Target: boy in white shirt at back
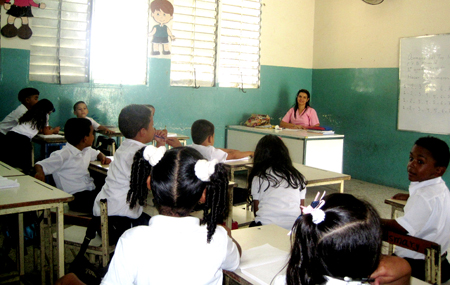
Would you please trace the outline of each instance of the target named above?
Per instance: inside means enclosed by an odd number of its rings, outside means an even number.
[[[191,128],[191,135],[193,142],[193,144],[189,146],[200,152],[205,159],[209,160],[216,159],[220,162],[224,162],[226,160],[236,159],[243,158],[248,156],[253,157],[254,151],[244,151],[244,152],[237,150],[221,148],[215,148],[214,145],[215,130],[214,126],[211,122],[201,119],[194,122]]]
[[[52,174],[57,188],[75,196],[75,199],[68,203],[70,209],[74,211],[92,214],[92,209],[95,198],[99,192],[96,188],[94,182],[89,173],[88,168],[91,161],[98,160],[103,164],[108,164],[112,161],[99,151],[95,150],[91,147],[94,139],[94,132],[92,124],[88,119],[80,118],[70,118],[65,125],[65,137],[68,142],[62,149],[52,153],[49,158],[43,160],[36,163],[35,168],[36,171],[35,178],[45,182],[45,175]]]
[[[107,134],[114,133],[105,126],[101,125],[95,121],[95,120],[90,117],[87,117],[89,111],[85,102],[83,101],[79,101],[74,104],[73,110],[74,108],[74,115],[76,115],[78,119],[79,118],[85,118],[91,121],[92,124],[95,131],[103,131]]]

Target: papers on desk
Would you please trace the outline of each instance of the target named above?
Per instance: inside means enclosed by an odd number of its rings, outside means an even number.
[[[267,244],[261,246],[252,248],[248,250],[244,250],[242,254],[240,266],[241,272],[256,281],[260,284],[265,284],[269,285],[274,277],[278,274],[285,274],[284,272],[285,268],[283,268],[286,264],[289,257],[289,253]]]
[[[39,134],[36,136],[38,136],[42,138],[64,138],[64,136],[62,135],[57,134],[53,134],[47,135]]]
[[[169,133],[168,132],[167,137],[177,137],[177,134],[175,133]]]
[[[4,189],[11,188],[19,187],[21,185],[16,181],[18,180],[11,180],[5,177],[0,176],[0,189]]]
[[[324,131],[318,130],[312,130],[308,129],[307,132],[318,133],[320,133],[326,135],[332,135],[336,133],[332,130],[322,130]]]
[[[247,157],[236,159],[225,160],[224,164],[225,163],[236,162],[249,160],[251,159],[248,155]]]

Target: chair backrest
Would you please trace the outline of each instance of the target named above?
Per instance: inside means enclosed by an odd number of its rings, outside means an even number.
[[[421,253],[425,255],[425,281],[431,284],[441,284],[441,248],[439,244],[412,236],[400,234],[394,232],[388,231],[383,234],[383,240],[391,244],[398,246],[417,252]]]

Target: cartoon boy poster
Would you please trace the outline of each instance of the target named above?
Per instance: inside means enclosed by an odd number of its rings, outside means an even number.
[[[160,46],[162,46],[162,54],[167,55],[171,54],[169,46],[169,36],[173,42],[175,39],[170,29],[166,24],[173,19],[174,8],[171,2],[167,0],[155,0],[150,4],[151,13],[152,17],[158,24],[153,27],[148,36],[153,36],[152,43],[152,55],[160,55]]]
[[[46,7],[45,3],[38,4],[31,0],[14,0],[14,4],[11,4],[9,0],[4,1],[2,0],[5,10],[7,10],[6,14],[8,14],[7,24],[1,29],[1,33],[4,37],[11,38],[17,36],[22,39],[29,39],[32,35],[32,31],[29,25],[29,17],[33,17],[31,6],[36,7],[41,9],[45,9]],[[21,19],[21,25],[18,30],[14,24],[14,23],[17,18]]]

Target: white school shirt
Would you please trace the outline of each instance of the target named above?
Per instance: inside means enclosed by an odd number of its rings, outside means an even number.
[[[270,183],[266,180],[255,176],[252,181],[252,186],[251,193],[254,200],[259,200],[258,210],[256,213],[255,221],[260,222],[264,225],[275,224],[288,230],[291,230],[294,223],[301,212],[300,207],[300,200],[305,199],[306,191],[306,187],[302,190],[301,188],[297,189],[290,187],[287,181],[283,180],[278,188],[271,186],[265,191],[264,191]],[[271,170],[267,170],[272,174]]]
[[[442,254],[448,249],[450,244],[450,192],[441,176],[436,178],[420,182],[411,182],[409,189],[410,196],[404,208],[404,216],[395,220],[407,231],[409,235],[434,242],[441,245]],[[397,246],[395,250],[396,255],[415,259],[425,259],[424,254],[405,249]]]
[[[228,154],[225,152],[219,149],[217,149],[213,146],[206,146],[195,144],[193,144],[189,146],[197,150],[203,157],[209,161],[216,159],[220,162],[224,162],[227,158]]]
[[[148,226],[140,226],[127,230],[121,237],[116,245],[115,252],[107,273],[103,279],[101,284],[119,284],[123,285],[134,284],[144,285],[149,284],[173,284],[194,285],[211,284],[218,285],[223,283],[223,269],[233,271],[239,266],[240,258],[237,246],[227,234],[226,230],[221,226],[217,226],[210,243],[207,243],[207,230],[206,225],[200,225],[200,220],[195,217],[174,217],[158,215],[151,218]]]
[[[16,125],[16,126],[11,129],[11,131],[15,132],[22,135],[26,136],[30,138],[30,140],[39,133],[39,130],[31,126],[31,122],[27,122],[25,123]],[[48,126],[49,116],[47,113],[46,118],[46,125],[44,126]]]
[[[72,194],[87,190],[95,190],[95,185],[89,173],[88,168],[90,162],[96,160],[100,151],[94,149],[90,147],[86,147],[81,151],[72,145],[67,143],[62,149],[54,152],[50,156],[50,157],[41,161],[37,162],[37,164],[41,165],[45,174],[48,175],[52,174],[57,187],[67,193]]]
[[[93,119],[89,117],[84,117],[89,120],[90,120],[94,130],[97,131],[100,125],[99,123],[98,123]]]
[[[18,122],[19,118],[29,110],[22,104],[19,106],[13,111],[4,118],[0,123],[0,132],[6,135],[8,131],[9,131],[14,127],[18,125]]]
[[[107,199],[108,205],[108,216],[123,216],[135,219],[142,215],[143,207],[138,204],[131,210],[127,201],[127,195],[130,188],[131,167],[132,167],[134,155],[140,149],[146,145],[138,141],[131,139],[125,139],[115,153],[114,158],[110,165],[104,185],[96,198],[93,209],[93,214],[96,216],[100,216],[100,199]]]

